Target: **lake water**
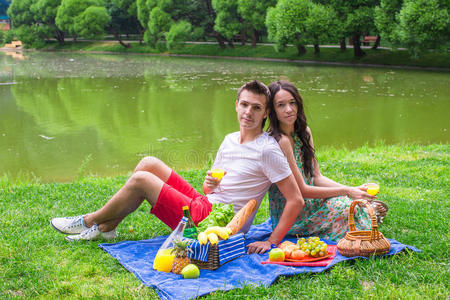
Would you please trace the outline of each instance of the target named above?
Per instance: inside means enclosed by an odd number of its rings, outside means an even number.
[[[287,79],[297,84],[304,99],[308,122],[312,130],[317,150],[328,146],[352,148],[382,140],[387,144],[410,143],[448,143],[450,139],[450,73],[399,69],[300,65],[288,63],[258,62],[218,59],[175,58],[154,56],[57,53],[27,53],[14,55],[0,52],[0,176],[6,173],[12,178],[32,173],[44,181],[66,181],[76,178],[81,166],[89,173],[113,176],[129,172],[143,156],[152,155],[159,157],[177,170],[204,167],[212,160],[224,136],[239,129],[234,104],[237,88],[245,82],[254,79],[269,83],[280,78]]]

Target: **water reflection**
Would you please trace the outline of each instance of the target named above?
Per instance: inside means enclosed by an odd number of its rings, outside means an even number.
[[[6,172],[13,175],[20,171],[30,171],[46,180],[68,180],[74,177],[83,160],[91,154],[92,159],[87,170],[104,175],[116,175],[130,170],[143,155],[156,155],[178,169],[204,167],[214,154],[225,135],[238,129],[234,107],[235,91],[243,82],[256,78],[268,83],[281,77],[293,81],[299,88],[305,100],[308,119],[318,148],[328,145],[354,147],[382,139],[388,143],[411,142],[428,143],[449,141],[447,114],[449,110],[448,92],[449,76],[444,73],[380,69],[301,66],[277,63],[117,55],[31,54],[24,62],[0,53],[0,83],[16,82],[12,85],[0,85],[0,174]]]

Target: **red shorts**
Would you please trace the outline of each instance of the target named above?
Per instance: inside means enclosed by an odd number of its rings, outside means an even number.
[[[189,211],[192,219],[196,225],[208,216],[212,209],[212,206],[207,197],[198,192],[187,182],[179,175],[172,170],[168,180],[163,186],[155,205],[151,210],[152,215],[153,214],[167,225],[173,230],[178,224],[183,216],[182,206],[189,206]]]

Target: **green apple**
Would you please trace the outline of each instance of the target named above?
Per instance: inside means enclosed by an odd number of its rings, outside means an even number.
[[[188,264],[182,269],[181,274],[182,275],[184,279],[195,279],[199,277],[200,273],[199,268],[194,264]]]
[[[269,260],[273,262],[281,262],[285,260],[285,255],[282,249],[278,248],[273,248],[269,253]]]

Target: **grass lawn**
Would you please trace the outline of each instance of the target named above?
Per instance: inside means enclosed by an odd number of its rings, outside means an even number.
[[[132,43],[132,48],[125,48],[115,41],[109,41],[107,42],[79,42],[75,43],[67,42],[65,45],[61,46],[54,42],[48,44],[45,49],[50,50],[83,51],[98,51],[128,53],[175,54],[192,55],[223,56],[239,57],[262,58],[269,58],[326,62],[335,62],[357,64],[368,64],[393,65],[444,68],[450,68],[450,53],[446,52],[445,53],[433,51],[429,52],[419,59],[412,59],[407,51],[396,51],[380,49],[375,50],[369,49],[363,49],[368,54],[361,58],[355,58],[353,54],[353,48],[348,48],[344,53],[337,48],[321,48],[321,55],[314,55],[313,48],[308,48],[308,52],[300,57],[297,53],[295,47],[288,47],[285,52],[276,52],[273,46],[267,45],[258,45],[255,49],[248,45],[243,46],[236,44],[234,49],[228,47],[222,50],[218,45],[212,44],[186,44],[170,50],[158,50],[146,44]]]
[[[279,278],[270,288],[248,286],[227,292],[219,292],[209,295],[207,299],[288,299],[301,297],[318,299],[335,298],[369,298],[448,299],[450,292],[449,252],[450,204],[448,193],[450,184],[450,145],[420,145],[387,146],[380,144],[373,147],[366,146],[352,151],[331,149],[317,151],[323,173],[336,180],[351,185],[358,185],[370,180],[379,182],[382,187],[378,198],[388,203],[390,210],[381,230],[385,236],[422,249],[422,253],[405,252],[392,257],[341,263],[324,273]],[[52,217],[76,215],[94,210],[102,205],[126,181],[126,176],[115,178],[86,177],[71,183],[15,182],[4,176],[0,181],[0,298],[63,298],[158,298],[153,290],[142,285],[136,277],[121,266],[117,261],[97,247],[98,242],[69,243],[64,240],[64,236],[53,229],[48,222]],[[149,213],[149,204],[144,204],[118,226],[119,241],[146,239],[169,233],[169,229]],[[181,172],[196,188],[200,189],[205,170]],[[262,223],[268,216],[268,204],[265,200],[256,218],[256,223]]]

